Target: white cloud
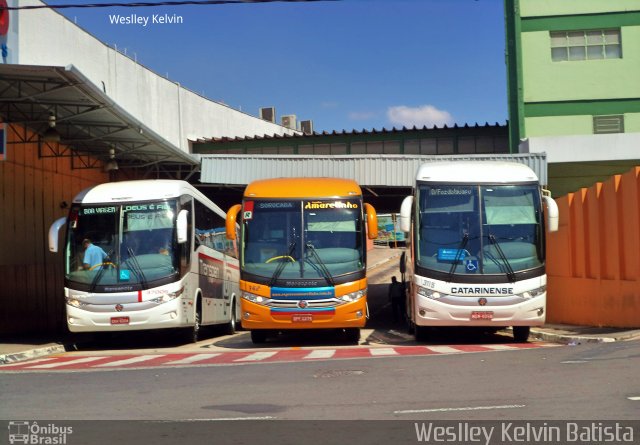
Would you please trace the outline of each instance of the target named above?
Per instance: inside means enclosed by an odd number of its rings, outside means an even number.
[[[397,106],[389,107],[387,111],[387,116],[390,122],[396,126],[405,126],[409,128],[415,126],[419,128],[425,126],[430,127],[435,126],[440,127],[446,124],[449,125],[454,123],[453,117],[448,111],[439,110],[435,107],[431,105],[417,106],[419,107]]]

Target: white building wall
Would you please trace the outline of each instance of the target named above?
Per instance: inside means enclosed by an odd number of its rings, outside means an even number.
[[[582,136],[556,136],[534,137],[527,139],[520,144],[520,153],[546,153],[548,164],[565,163],[607,161],[637,160],[640,155],[640,133],[617,133],[615,134],[602,134]]]
[[[182,87],[177,83],[162,77],[108,46],[55,11],[47,9],[12,11],[11,24],[14,35],[9,34],[11,58],[8,62],[26,65],[74,66],[130,114],[173,144],[185,151],[189,151],[187,139],[283,134],[296,133],[284,127],[260,119],[205,98]],[[38,0],[23,0],[20,5],[43,4]]]

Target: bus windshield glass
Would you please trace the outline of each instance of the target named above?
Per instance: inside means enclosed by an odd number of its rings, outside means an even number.
[[[516,272],[533,269],[543,265],[544,255],[540,197],[537,184],[517,185],[433,185],[421,184],[418,191],[417,264],[428,269],[453,275],[464,274],[508,275],[511,279]]]
[[[364,266],[364,247],[361,211],[362,207],[361,200],[307,200],[286,201],[246,200],[243,206],[243,270],[248,273],[268,278],[274,281],[279,278],[286,279],[310,279],[319,278],[331,283],[334,277],[363,270]]]
[[[76,205],[70,210],[65,258],[66,279],[77,284],[88,285],[92,289],[98,286],[135,286],[139,288],[147,288],[155,281],[175,276],[178,269],[178,251],[175,239],[176,201],[156,201],[142,203],[115,205]]]

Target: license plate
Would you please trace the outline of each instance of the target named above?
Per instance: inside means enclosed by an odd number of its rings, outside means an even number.
[[[128,317],[123,317],[125,316],[121,317],[111,317],[111,325],[118,325],[129,324],[130,322],[130,318]]]
[[[489,320],[493,319],[493,312],[489,311],[475,311],[471,313],[471,320]]]
[[[292,317],[292,322],[312,322],[313,320],[313,315],[311,314],[293,314]]]

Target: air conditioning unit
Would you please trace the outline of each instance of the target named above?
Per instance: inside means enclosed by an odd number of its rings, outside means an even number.
[[[285,115],[281,117],[281,125],[290,129],[297,130],[297,122],[296,115]]]
[[[259,109],[259,115],[261,119],[274,123],[276,122],[276,115],[275,108],[273,107],[265,107]]]
[[[304,120],[300,122],[301,131],[306,135],[312,135],[313,133],[313,121],[311,120]]]

